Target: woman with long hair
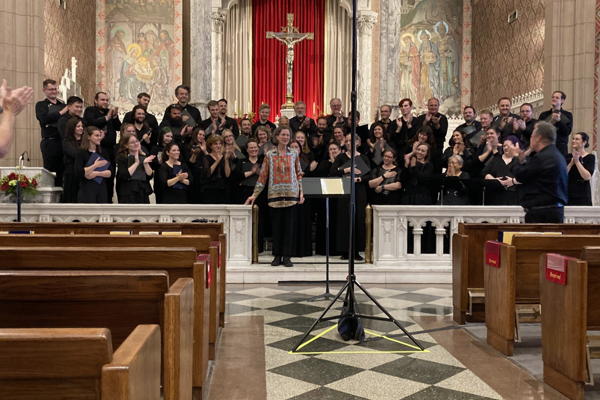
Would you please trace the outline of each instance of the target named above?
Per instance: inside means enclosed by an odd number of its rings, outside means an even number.
[[[101,151],[101,142],[104,137],[104,133],[98,128],[94,126],[90,126],[85,129],[85,133],[82,135],[80,147],[81,151],[78,154],[75,160],[75,170],[80,181],[78,193],[78,203],[108,203],[107,181],[111,176],[110,163]]]
[[[430,153],[431,149],[428,143],[415,142],[418,143],[408,161],[403,180],[405,189],[403,195],[402,204],[413,205],[429,205],[433,204],[432,192],[430,186],[434,176],[434,167],[430,160]]]
[[[485,180],[485,191],[486,189],[485,202],[486,205],[519,205],[519,199],[516,185],[515,184],[513,169],[518,163],[518,157],[521,147],[521,143],[516,136],[510,135],[504,141],[502,145],[502,152],[498,151],[490,157],[482,171],[482,175]]]
[[[408,169],[411,159],[415,158],[416,154],[416,150],[419,145],[426,143],[429,149],[435,149],[435,139],[432,130],[427,126],[421,126],[417,131],[416,135],[411,138],[408,143],[406,149],[404,153],[404,167]],[[429,155],[428,158],[432,158]]]
[[[173,142],[173,135],[170,129],[166,128],[161,131],[159,136],[159,140],[158,144],[153,147],[150,154],[155,156],[154,160],[152,161],[151,166],[154,172],[153,186],[156,202],[158,204],[162,203],[161,194],[161,186],[159,182],[159,173],[160,167],[165,160],[163,160],[165,146]]]
[[[302,187],[302,173],[298,154],[289,148],[291,133],[290,128],[279,128],[274,132],[277,143],[276,148],[266,154],[253,194],[246,200],[245,204],[253,204],[264,189],[268,187],[268,203],[271,215],[274,258],[271,265],[275,266],[282,265],[289,267],[293,266],[290,258],[294,251],[294,238],[295,228],[294,207],[305,202]]]
[[[119,149],[117,155],[117,190],[118,202],[125,204],[130,203],[149,204],[149,196],[152,192],[149,182],[153,175],[151,164],[155,157],[152,155],[148,156],[143,152],[141,144],[136,133],[126,133],[120,138]]]
[[[194,204],[202,204],[203,169],[204,158],[208,153],[206,142],[206,134],[204,130],[200,129],[196,129],[193,134],[189,144],[188,143],[186,154],[186,159],[191,173],[193,177],[193,182],[190,191],[190,202]]]
[[[161,202],[165,204],[184,204],[188,203],[188,194],[192,179],[186,164],[180,161],[180,155],[181,153],[179,145],[175,142],[171,142],[165,146],[163,153],[163,161],[160,167],[159,174],[159,178],[158,182],[161,189]]]
[[[81,139],[84,132],[84,124],[82,119],[78,117],[73,117],[67,121],[65,129],[65,134],[63,142],[63,157],[64,165],[63,184],[62,203],[77,203],[78,193],[80,180],[75,169],[75,161],[81,149]]]
[[[383,153],[387,151],[392,150],[392,148],[388,143],[389,139],[385,131],[384,125],[380,122],[375,122],[372,127],[372,132],[370,136],[367,140],[368,150],[368,155],[371,160],[375,166],[380,166],[383,161]]]

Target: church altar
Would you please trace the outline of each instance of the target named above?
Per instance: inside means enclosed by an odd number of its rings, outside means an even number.
[[[397,283],[451,283],[451,249],[444,249],[444,236],[448,226],[450,236],[456,231],[460,222],[471,222],[516,223],[523,222],[523,209],[516,206],[373,206],[373,264],[356,263],[356,269],[361,282],[382,284]],[[274,268],[267,264],[252,264],[252,210],[250,206],[238,205],[189,205],[81,204],[54,204],[24,203],[22,210],[22,221],[27,222],[165,222],[190,222],[199,221],[222,222],[228,238],[228,283],[266,283],[275,284],[281,281],[322,281],[324,277],[324,257],[293,258],[295,266],[291,268]],[[565,207],[565,223],[600,223],[599,207]],[[423,254],[418,241],[423,233],[422,227],[430,221],[436,234],[436,247],[434,254]],[[344,280],[347,273],[345,263],[334,256],[331,260],[331,280]],[[0,222],[11,222],[15,220],[16,209],[14,204],[0,204]],[[413,227],[415,242],[414,248],[409,252],[408,241],[409,226]]]

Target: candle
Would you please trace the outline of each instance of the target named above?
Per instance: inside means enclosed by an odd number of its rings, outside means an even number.
[[[316,117],[316,104],[317,103],[313,102],[313,117]]]

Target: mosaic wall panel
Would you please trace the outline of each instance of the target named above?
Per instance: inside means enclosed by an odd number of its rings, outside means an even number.
[[[100,89],[108,92],[113,104],[123,109],[129,109],[137,103],[136,97],[139,92],[147,92],[153,97],[150,106],[151,113],[162,113],[166,107],[174,101],[174,89],[182,80],[182,0],[97,0],[96,19],[96,44],[97,64],[96,85]]]
[[[77,81],[81,85],[82,95],[87,103],[92,103],[95,92],[95,49],[96,45],[94,35],[89,34],[95,30],[95,14],[96,0],[87,0],[69,1],[66,8],[62,8],[57,0],[46,0],[44,4],[44,69],[45,77],[55,79],[58,83],[66,70],[71,68],[71,58],[76,57],[78,64]]]
[[[397,104],[401,98],[410,97],[418,108],[422,108],[429,97],[435,96],[441,99],[441,107],[443,111],[453,113],[461,109],[461,90],[460,79],[462,50],[463,8],[461,0],[440,1],[436,0],[381,0],[381,15],[380,51],[380,93],[381,103]]]
[[[478,108],[487,107],[496,103],[498,98],[503,96],[512,97],[543,87],[544,63],[543,57],[545,18],[544,0],[532,0],[517,2],[513,0],[473,0],[472,73],[472,103]],[[520,16],[515,22],[508,24],[508,16],[516,7]]]

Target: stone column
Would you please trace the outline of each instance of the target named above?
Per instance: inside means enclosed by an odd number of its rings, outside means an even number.
[[[357,108],[361,115],[362,121],[369,121],[372,119],[371,110],[371,95],[372,73],[372,65],[373,53],[372,48],[373,28],[377,20],[377,13],[369,10],[358,11],[357,23],[358,27],[358,58],[357,91]]]
[[[4,27],[4,34],[0,36],[0,52],[3,56],[3,61],[0,65],[0,78],[5,78],[10,87],[30,86],[34,88],[34,102],[43,97],[41,85],[44,77],[44,2],[38,1],[3,1],[0,7],[0,26]],[[23,110],[16,120],[16,128],[15,139],[9,152],[5,158],[0,161],[1,166],[15,166],[19,155],[24,151],[28,151],[31,161],[30,166],[42,166],[40,147],[40,128],[35,116],[34,103]]]
[[[546,0],[546,12],[544,62],[544,90],[545,104],[549,109],[551,94],[554,90],[561,90],[567,94],[565,109],[572,111],[574,118],[574,131],[580,131],[593,132],[594,124],[593,120],[595,56],[595,25],[596,1],[584,0]]]
[[[201,109],[203,117],[207,115],[206,109],[206,105],[212,97],[212,32],[211,3],[205,0],[191,0],[190,49],[190,82],[192,93],[192,103]]]
[[[223,97],[224,87],[223,79],[224,73],[224,56],[223,52],[224,34],[224,29],[226,18],[226,10],[219,8],[213,8],[211,15],[212,23],[212,99],[218,99]]]

